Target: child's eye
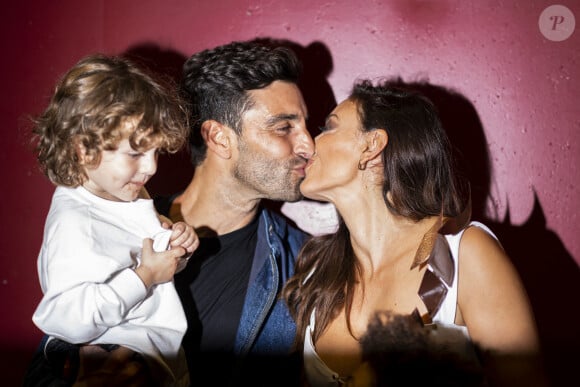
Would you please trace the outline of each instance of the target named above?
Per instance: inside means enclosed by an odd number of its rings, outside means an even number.
[[[129,156],[134,159],[141,157],[144,154],[137,152],[139,153],[129,153]]]

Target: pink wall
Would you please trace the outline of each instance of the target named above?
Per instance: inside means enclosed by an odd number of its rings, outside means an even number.
[[[451,136],[463,154],[467,171],[474,181],[475,214],[492,226],[513,258],[532,299],[552,372],[558,373],[557,363],[567,360],[565,343],[580,344],[574,324],[578,322],[580,243],[579,162],[580,116],[577,99],[580,95],[580,30],[563,42],[550,41],[541,34],[537,20],[551,1],[379,0],[353,2],[348,0],[322,1],[304,0],[258,1],[119,0],[43,2],[26,0],[3,7],[1,30],[3,96],[0,107],[5,127],[1,130],[0,179],[3,183],[0,234],[2,249],[0,256],[0,353],[4,360],[9,353],[8,385],[18,384],[26,363],[41,336],[30,319],[40,295],[35,264],[44,220],[53,188],[37,171],[35,161],[26,145],[27,115],[41,111],[58,76],[84,55],[97,51],[115,54],[147,42],[159,46],[136,50],[154,59],[162,71],[175,73],[183,60],[193,52],[225,42],[265,36],[291,40],[307,65],[308,81],[304,88],[315,122],[335,100],[343,100],[356,77],[400,76],[406,81],[429,80],[426,90],[440,107]],[[186,184],[190,171],[182,159],[167,160],[149,189],[155,192],[173,191]],[[300,224],[314,232],[332,223],[327,211],[318,210]],[[580,0],[560,0],[576,17],[580,17]],[[291,206],[285,211],[292,217],[306,210]]]

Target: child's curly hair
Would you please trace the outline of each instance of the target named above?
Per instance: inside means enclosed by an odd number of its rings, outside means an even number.
[[[369,364],[374,375],[374,386],[408,386],[423,385],[433,387],[479,387],[486,386],[484,373],[476,357],[479,348],[465,337],[463,333],[450,327],[435,325],[431,327],[424,326],[420,316],[417,312],[409,315],[396,314],[388,311],[378,311],[369,322],[368,329],[361,339],[362,359]],[[469,349],[473,350],[473,357],[470,356]]]
[[[128,138],[133,149],[143,151],[155,146],[162,152],[175,153],[186,143],[188,132],[187,113],[176,92],[170,92],[168,87],[146,73],[128,60],[123,58],[96,54],[84,58],[66,73],[59,82],[47,108],[34,122],[35,150],[42,171],[54,184],[72,187],[80,185],[85,181],[86,175],[79,159],[77,148],[82,145],[92,165],[99,165],[102,150],[115,150],[122,139]]]

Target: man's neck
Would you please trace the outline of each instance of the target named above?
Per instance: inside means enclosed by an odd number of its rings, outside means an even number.
[[[221,176],[215,172],[198,167],[192,180],[183,193],[175,199],[170,210],[170,217],[173,221],[182,220],[191,225],[201,234],[223,235],[241,228],[247,225],[255,218],[260,206],[260,199],[244,197],[227,179],[218,180],[214,176]]]

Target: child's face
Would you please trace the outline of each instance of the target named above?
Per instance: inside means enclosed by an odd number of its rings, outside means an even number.
[[[103,151],[100,164],[95,167],[89,167],[85,168],[88,178],[83,185],[87,190],[100,197],[108,200],[117,201],[133,201],[138,197],[141,190],[147,181],[155,174],[157,167],[157,148],[154,147],[144,152],[135,151],[131,147],[128,139],[123,139],[118,145],[118,149],[110,151]]]

